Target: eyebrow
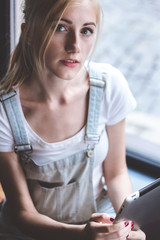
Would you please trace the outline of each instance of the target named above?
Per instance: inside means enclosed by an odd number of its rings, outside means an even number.
[[[94,25],[96,28],[96,24],[93,22],[86,22],[88,23],[84,23],[83,26]],[[71,21],[67,19],[62,18],[61,21],[63,21],[69,24],[73,24],[72,21]]]

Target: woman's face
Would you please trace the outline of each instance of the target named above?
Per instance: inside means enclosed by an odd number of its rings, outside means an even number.
[[[47,73],[51,76],[55,76],[62,79],[68,80],[72,79],[77,75],[84,65],[84,63],[90,52],[93,46],[95,39],[94,35],[96,28],[96,11],[95,7],[90,0],[82,0],[80,4],[74,4],[68,7],[63,16],[51,41],[48,47],[46,52],[45,59]]]

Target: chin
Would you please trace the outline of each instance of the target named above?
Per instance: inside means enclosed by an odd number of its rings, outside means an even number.
[[[64,76],[60,78],[67,81],[70,81],[74,79],[75,78],[75,74],[74,76]]]
[[[61,73],[58,77],[64,80],[72,80],[77,76],[80,71],[80,69],[77,71],[73,70],[69,71],[65,70],[67,71],[63,74]]]

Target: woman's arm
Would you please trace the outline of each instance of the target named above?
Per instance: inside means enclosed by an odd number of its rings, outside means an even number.
[[[108,154],[104,162],[104,173],[105,179],[108,189],[109,196],[114,207],[116,212],[118,211],[122,203],[126,196],[132,193],[132,189],[130,181],[126,164],[125,151],[125,119],[120,122],[112,126],[107,126],[106,128],[108,136],[109,142],[109,149]]]
[[[108,189],[109,196],[114,208],[117,213],[126,196],[132,193],[132,188],[130,180],[126,163],[126,157],[125,151],[126,153],[125,142],[125,119],[120,122],[112,126],[107,126],[106,128],[108,136],[109,142],[109,149],[108,154],[104,162],[104,173],[105,179]],[[143,233],[140,229],[137,231],[131,231],[128,235],[126,239],[132,240],[136,239],[137,240],[145,240],[146,238],[144,231]]]

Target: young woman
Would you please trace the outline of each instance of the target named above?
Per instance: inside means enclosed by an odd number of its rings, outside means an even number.
[[[0,126],[0,178],[6,197],[1,214],[0,227],[0,239],[47,239],[106,240],[113,239],[118,240],[129,239],[145,240],[145,235],[141,230],[135,231],[133,222],[121,222],[114,225],[111,205],[109,201],[108,195],[116,213],[126,196],[132,192],[130,181],[128,175],[125,159],[125,116],[135,107],[135,101],[122,74],[112,66],[107,64],[87,63],[88,57],[93,50],[100,23],[100,8],[98,0],[26,0],[24,10],[24,21],[20,38],[11,59],[8,71],[1,83]],[[105,185],[107,188],[104,197],[104,189]]]

